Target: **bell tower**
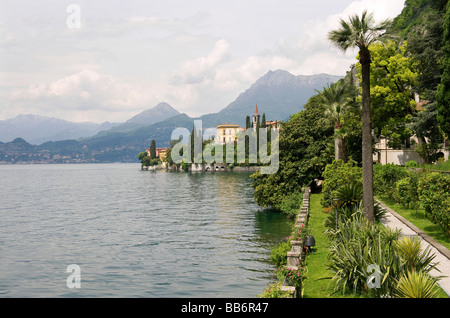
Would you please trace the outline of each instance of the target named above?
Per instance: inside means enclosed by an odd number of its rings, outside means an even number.
[[[258,112],[258,108],[257,103],[255,109],[255,114],[253,116],[253,127],[256,131],[257,124],[258,124],[260,120],[260,116]]]

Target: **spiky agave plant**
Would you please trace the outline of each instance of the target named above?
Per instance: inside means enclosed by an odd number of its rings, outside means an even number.
[[[439,289],[437,285],[437,279],[422,271],[416,271],[415,268],[407,271],[399,278],[398,282],[394,296],[400,298],[435,298]]]

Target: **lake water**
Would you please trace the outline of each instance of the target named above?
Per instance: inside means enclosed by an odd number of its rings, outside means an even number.
[[[258,207],[254,201],[248,173],[182,173],[159,171],[140,171],[140,164],[97,164],[93,165],[26,165],[0,166],[0,297],[147,297],[151,298],[220,297],[256,297],[272,279],[274,268],[269,259],[270,248],[290,233],[292,221],[281,215]],[[70,264],[76,264],[80,270],[80,288],[68,288],[66,281],[74,273],[65,271]]]

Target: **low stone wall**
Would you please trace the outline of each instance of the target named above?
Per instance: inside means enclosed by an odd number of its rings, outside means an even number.
[[[294,270],[298,270],[297,265],[302,263],[304,259],[304,241],[291,241],[291,250],[287,254],[287,264],[286,266]],[[306,188],[303,196],[303,200],[301,208],[295,223],[295,227],[300,227],[304,230],[306,230],[307,222],[309,214],[310,194],[310,187]],[[284,282],[281,288],[284,291],[290,294],[292,298],[297,298],[299,291],[298,292],[294,286],[289,286]]]

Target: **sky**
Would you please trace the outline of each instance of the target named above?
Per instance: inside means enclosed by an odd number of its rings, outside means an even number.
[[[345,54],[333,47],[327,39],[328,32],[338,27],[340,19],[367,10],[374,13],[378,21],[396,17],[404,7],[404,0],[226,0],[167,0],[163,1],[143,0],[68,0],[42,0],[38,1],[0,0],[0,120],[12,118],[20,114],[33,114],[79,122],[123,122],[142,111],[153,107],[162,102],[166,102],[179,111],[193,117],[218,112],[232,102],[258,79],[270,70],[283,69],[295,75],[308,75],[324,73],[343,76],[356,61],[356,51],[350,51]]]

